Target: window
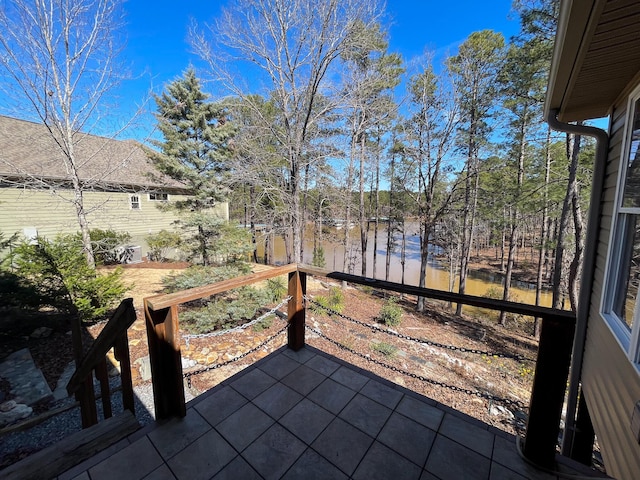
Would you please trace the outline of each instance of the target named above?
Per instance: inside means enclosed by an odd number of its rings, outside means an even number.
[[[167,193],[149,193],[148,196],[150,201],[160,201],[167,202],[169,198]]]
[[[627,129],[621,158],[616,207],[614,211],[612,236],[608,262],[606,289],[603,307],[603,312],[616,336],[633,363],[640,362],[640,308],[637,299],[640,283],[640,129],[640,88],[631,97],[628,106],[628,114]]]
[[[130,208],[133,210],[140,210],[141,208],[140,199],[139,195],[135,194],[136,195],[130,195],[129,200],[130,198]]]

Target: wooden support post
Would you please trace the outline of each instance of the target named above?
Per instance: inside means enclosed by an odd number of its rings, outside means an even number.
[[[593,450],[595,439],[595,434],[586,402],[584,396],[584,391],[581,390],[579,400],[575,425],[575,432],[573,432],[573,436],[571,444],[570,457],[575,460],[588,466],[592,465]]]
[[[76,400],[80,402],[81,420],[83,429],[90,427],[98,423],[97,416],[97,410],[95,400],[95,394],[93,384],[93,375],[88,375],[82,382],[79,388],[76,392]]]
[[[289,324],[288,331],[288,347],[296,351],[304,347],[305,341],[305,306],[303,297],[306,292],[306,274],[302,272],[297,271],[289,273],[288,294],[291,298],[288,304],[288,320]]]
[[[95,369],[96,378],[100,381],[100,387],[101,397],[103,408],[103,419],[111,418],[112,416],[111,394],[109,382],[109,378],[106,358],[103,358],[98,364]]]
[[[145,302],[145,317],[150,359],[156,418],[158,420],[174,417],[184,417],[186,413],[181,357],[178,332],[178,312],[177,305],[157,310],[150,309],[146,298]]]
[[[575,327],[575,320],[550,316],[543,319],[541,331],[537,361],[530,402],[529,413],[523,451],[524,456],[536,464],[548,468],[553,467],[554,464],[563,404],[567,385]]]

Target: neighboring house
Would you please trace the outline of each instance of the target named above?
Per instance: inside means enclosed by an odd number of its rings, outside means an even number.
[[[580,439],[590,423],[582,421],[588,411],[609,474],[619,479],[640,479],[640,304],[637,300],[640,277],[640,86],[640,2],[636,0],[583,0],[579,1],[562,1],[556,42],[545,108],[550,125],[557,130],[584,130],[563,123],[609,116],[608,132],[593,128],[582,133],[599,135],[590,216],[577,330],[571,377],[567,435],[563,447],[571,446],[573,438]],[[572,429],[576,403],[578,407],[578,428]],[[585,402],[575,402],[580,390]]]
[[[121,141],[78,132],[75,145],[84,192],[84,205],[91,228],[110,229],[120,232],[128,232],[131,236],[131,245],[141,245],[143,257],[147,253],[146,236],[164,229],[173,230],[177,219],[176,212],[158,209],[158,205],[186,198],[189,192],[180,184],[155,170],[140,144],[132,140]],[[44,125],[0,115],[0,230],[6,237],[18,232],[28,239],[37,235],[51,238],[60,233],[71,233],[79,231],[75,210],[70,201],[73,193],[62,158],[62,152]],[[222,203],[215,209],[221,217],[228,219],[228,204]]]

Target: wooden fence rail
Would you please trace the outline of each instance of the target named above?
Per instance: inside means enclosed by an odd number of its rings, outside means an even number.
[[[288,275],[288,293],[291,297],[288,307],[288,346],[295,350],[302,348],[305,342],[305,311],[306,275],[320,276],[385,290],[467,305],[537,317],[542,319],[541,336],[529,408],[529,416],[523,450],[526,457],[538,465],[550,466],[554,463],[562,409],[568,376],[575,325],[575,315],[571,312],[468,295],[404,285],[301,265],[292,264],[218,283],[171,294],[151,297],[144,299],[145,312],[151,364],[156,414],[157,419],[186,415],[179,337],[178,306],[189,301],[203,298],[235,288],[282,275]]]

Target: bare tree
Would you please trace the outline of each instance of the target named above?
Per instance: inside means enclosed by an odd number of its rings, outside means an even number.
[[[330,68],[338,63],[340,56],[350,41],[352,29],[357,19],[367,27],[375,22],[378,9],[377,1],[359,0],[345,0],[338,2],[334,0],[238,0],[223,9],[217,21],[202,30],[191,28],[191,43],[198,54],[209,63],[212,75],[216,75],[233,94],[242,98],[250,107],[252,98],[247,92],[256,93],[256,85],[263,81],[265,90],[270,95],[282,120],[277,124],[270,124],[266,118],[262,121],[276,140],[280,154],[287,162],[288,176],[285,186],[290,197],[292,256],[297,261],[301,260],[304,223],[301,198],[302,176],[309,160],[306,156],[314,128],[335,105],[325,101],[319,109],[317,104],[320,94],[329,99],[327,88]],[[239,83],[248,77],[252,80],[252,89]],[[233,70],[241,64],[245,66],[244,74]],[[260,118],[260,109],[256,107],[256,115]]]
[[[117,83],[115,60],[118,49],[113,35],[120,25],[119,0],[16,0],[0,3],[0,66],[8,75],[3,88],[21,96],[25,100],[20,102],[21,110],[26,110],[44,124],[62,153],[61,157],[74,193],[72,201],[80,228],[85,256],[90,267],[95,265],[83,195],[83,184],[78,171],[81,161],[77,154],[77,144],[82,138],[80,131],[86,132],[96,120],[105,94]]]

